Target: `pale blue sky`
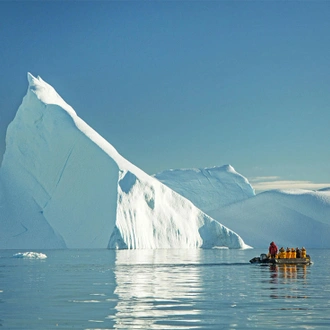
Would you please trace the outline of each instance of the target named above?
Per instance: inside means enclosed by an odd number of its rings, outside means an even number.
[[[240,173],[253,181],[254,177],[276,177],[271,180],[302,181],[330,184],[330,2],[326,1],[246,1],[98,1],[94,2],[78,1],[30,2],[0,2],[0,63],[2,74],[0,85],[0,155],[4,150],[5,129],[14,116],[27,88],[26,72],[40,76],[54,87],[85,121],[108,140],[123,156],[150,174],[172,168],[203,167],[230,164]]]

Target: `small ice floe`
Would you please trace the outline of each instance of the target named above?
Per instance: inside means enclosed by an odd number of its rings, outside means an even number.
[[[18,258],[35,259],[46,259],[47,257],[46,255],[42,253],[32,252],[21,252],[13,255],[14,258]]]

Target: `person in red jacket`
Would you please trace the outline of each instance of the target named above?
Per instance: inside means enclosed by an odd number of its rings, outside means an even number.
[[[278,252],[278,248],[274,242],[271,242],[269,248],[269,253],[271,258],[275,258],[275,257]]]

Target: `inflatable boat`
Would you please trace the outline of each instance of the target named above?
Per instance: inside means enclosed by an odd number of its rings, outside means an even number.
[[[311,259],[309,255],[306,255],[306,257],[292,258],[278,258],[280,257],[272,258],[270,257],[265,254],[261,254],[260,257],[255,257],[249,261],[251,262],[249,263],[258,264],[281,264],[308,265],[312,263]]]

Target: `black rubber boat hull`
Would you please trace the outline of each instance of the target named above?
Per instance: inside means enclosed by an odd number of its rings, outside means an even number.
[[[305,258],[281,258],[283,259],[275,258],[265,258],[255,257],[249,261],[251,262],[249,263],[266,264],[285,264],[304,265],[308,265],[312,263],[310,257],[308,256]]]

